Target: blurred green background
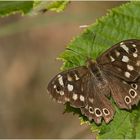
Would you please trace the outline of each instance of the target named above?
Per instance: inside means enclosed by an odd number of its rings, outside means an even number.
[[[79,28],[80,25],[90,24],[94,23],[96,19],[106,14],[107,10],[122,4],[123,2],[116,1],[100,2],[95,1],[87,2],[77,2],[72,1],[68,6],[63,12],[59,13],[52,12],[48,12],[34,16],[28,16],[30,15],[22,16],[18,14],[0,18],[0,138],[95,138],[86,124],[81,126],[78,117],[71,114],[67,114],[63,115],[64,105],[58,104],[52,101],[48,94],[46,90],[47,85],[50,79],[58,73],[62,64],[62,62],[55,59],[65,50],[65,48],[72,38],[79,34],[84,30]]]

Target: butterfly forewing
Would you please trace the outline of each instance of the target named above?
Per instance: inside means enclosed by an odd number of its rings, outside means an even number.
[[[127,81],[135,81],[140,75],[140,40],[132,39],[130,40],[120,41],[122,42],[118,43],[109,49],[98,58],[97,57],[97,62],[101,65],[103,70],[106,71],[108,71],[114,75]]]
[[[87,81],[88,76],[88,72],[86,67],[82,66],[60,73],[54,77],[51,81],[48,86],[48,90],[51,95],[56,101],[64,103],[69,102],[70,102],[71,105],[75,107],[79,107],[84,106],[85,102],[85,99],[87,94],[85,90],[85,86]]]

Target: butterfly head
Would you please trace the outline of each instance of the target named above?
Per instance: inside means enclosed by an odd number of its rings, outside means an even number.
[[[96,64],[97,66],[97,62],[91,58],[88,58],[86,61],[87,68],[90,69],[93,67],[95,67]]]

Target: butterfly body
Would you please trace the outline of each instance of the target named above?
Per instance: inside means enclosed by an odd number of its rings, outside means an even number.
[[[115,110],[109,98],[112,97],[119,108],[124,109],[130,110],[133,105],[138,105],[140,98],[140,54],[140,40],[132,39],[128,40],[122,41],[116,44],[109,49],[100,56],[99,56],[95,62],[93,59],[88,59],[85,66],[80,66],[60,73],[53,78],[50,82],[48,86],[48,90],[52,97],[59,102],[64,103],[69,102],[71,106],[76,108],[80,108],[82,113],[90,119],[95,121],[98,125],[103,118],[105,122],[108,123],[114,118]]]
[[[97,62],[92,59],[89,59],[87,62],[87,67],[89,72],[88,73],[92,74],[90,76],[92,77],[91,81],[93,78],[94,82],[92,83],[95,83],[97,87],[102,88],[103,88],[107,81],[106,82],[105,76],[104,76],[102,71],[101,71],[100,67],[97,63]]]

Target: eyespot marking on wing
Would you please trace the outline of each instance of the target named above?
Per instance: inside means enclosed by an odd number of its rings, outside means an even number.
[[[95,108],[94,110],[95,114],[97,117],[101,117],[102,115],[102,113],[100,109],[99,108]]]
[[[131,102],[131,98],[129,96],[125,96],[125,98],[124,99],[126,104],[130,104]]]
[[[131,89],[130,88],[129,93],[132,98],[135,98],[137,96],[137,92],[133,89]]]

